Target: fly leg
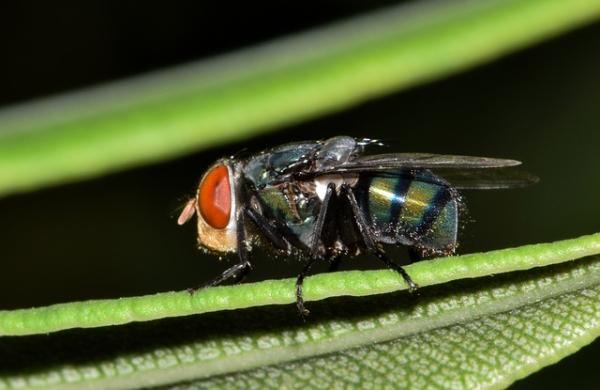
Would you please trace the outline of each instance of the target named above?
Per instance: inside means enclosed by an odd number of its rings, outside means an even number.
[[[240,213],[237,219],[237,224],[238,228],[237,233],[237,250],[239,257],[238,263],[229,268],[216,278],[209,282],[194,288],[188,288],[187,291],[191,294],[200,289],[213,286],[219,285],[228,280],[232,280],[234,284],[239,282],[251,271],[252,267],[248,259],[248,248],[246,244],[246,234],[244,220],[244,214]]]
[[[385,264],[389,268],[394,270],[400,274],[408,286],[409,292],[413,293],[418,290],[418,286],[404,269],[403,267],[397,264],[387,257],[384,251],[376,247],[373,251],[375,256]]]
[[[216,278],[205,284],[201,286],[194,288],[188,289],[188,292],[193,293],[198,290],[204,288],[219,285],[228,280],[232,280],[234,285],[241,282],[244,278],[251,270],[251,266],[249,262],[243,263],[238,263],[229,268]]]
[[[407,285],[410,292],[415,292],[418,288],[418,286],[401,266],[389,259],[383,250],[377,245],[377,241],[366,220],[363,213],[360,209],[353,193],[347,184],[343,184],[341,189],[349,201],[353,214],[354,218],[367,250],[371,252],[389,268],[394,270],[400,274]]]
[[[410,262],[412,263],[420,261],[424,259],[424,255],[422,251],[419,249],[415,247],[409,247],[408,250],[408,254]]]
[[[341,262],[342,256],[338,254],[339,255],[335,255],[330,261],[330,264],[328,270],[328,272],[334,272],[338,270]]]
[[[307,276],[312,266],[319,256],[319,246],[323,233],[323,227],[324,227],[328,209],[335,191],[335,183],[329,183],[327,187],[325,196],[322,202],[316,222],[313,231],[312,240],[310,250],[310,257],[309,261],[305,266],[301,273],[298,276],[296,282],[296,303],[299,313],[303,318],[309,314],[309,310],[305,308],[302,293],[302,286],[304,278]]]
[[[302,293],[302,288],[304,279],[308,274],[313,265],[316,261],[316,258],[311,258],[297,277],[296,284],[296,304],[300,315],[303,319],[310,314],[309,310],[305,308]]]
[[[287,251],[289,248],[287,241],[270,225],[266,219],[253,209],[249,208],[245,208],[244,212],[260,231],[269,242],[277,249]]]

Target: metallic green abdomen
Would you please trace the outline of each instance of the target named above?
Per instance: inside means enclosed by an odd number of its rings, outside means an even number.
[[[400,171],[393,174],[384,173],[378,174],[362,174],[356,189],[356,195],[366,217],[380,241],[392,244],[396,243],[436,250],[443,250],[455,247],[458,222],[458,201],[449,186],[428,171]]]

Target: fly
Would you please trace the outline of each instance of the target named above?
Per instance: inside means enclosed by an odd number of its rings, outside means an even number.
[[[220,159],[206,171],[199,184],[195,197],[189,200],[178,219],[180,226],[197,214],[198,242],[200,247],[219,253],[230,252],[237,253],[239,261],[206,286],[214,286],[227,281],[240,282],[251,269],[250,242],[259,241],[288,256],[293,252],[304,254],[307,260],[296,281],[297,308],[302,316],[309,314],[302,299],[302,283],[316,260],[327,260],[335,268],[341,257],[371,253],[384,264],[400,274],[412,292],[419,288],[405,270],[386,255],[383,245],[403,245],[409,248],[410,260],[417,261],[430,256],[446,256],[455,254],[461,204],[460,189],[498,189],[525,186],[538,180],[533,176],[511,169],[521,162],[506,159],[414,153],[400,153],[365,155],[365,147],[379,143],[373,140],[339,136],[325,140],[285,144],[242,159],[232,157]]]

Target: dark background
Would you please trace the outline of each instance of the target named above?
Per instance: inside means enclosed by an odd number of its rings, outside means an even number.
[[[465,73],[362,104],[350,110],[284,128],[275,133],[166,162],[87,181],[0,199],[0,259],[3,271],[0,275],[0,310],[85,299],[119,297],[182,289],[211,279],[228,265],[196,250],[194,224],[180,228],[175,223],[179,207],[191,192],[203,170],[215,159],[245,147],[257,150],[266,145],[342,134],[380,138],[389,141],[396,150],[506,157],[524,161],[526,168],[543,179],[537,186],[520,190],[466,193],[472,223],[466,224],[460,252],[470,252],[562,239],[600,231],[600,184],[598,154],[600,143],[600,24],[596,23]],[[314,5],[301,2],[269,2],[201,4],[100,1],[24,2],[0,6],[0,105],[6,105],[219,54],[371,10],[394,2],[327,1]],[[577,354],[522,381],[513,387],[591,387],[600,378],[594,368],[600,352],[598,341]],[[258,252],[250,281],[295,275],[302,266],[297,262],[268,259]],[[342,268],[375,268],[379,265],[363,258],[359,261],[347,261]]]

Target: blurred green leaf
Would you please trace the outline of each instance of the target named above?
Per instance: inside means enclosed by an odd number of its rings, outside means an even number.
[[[340,386],[344,385],[404,388],[444,387],[495,388],[504,386],[577,350],[600,334],[600,257],[596,256],[545,267],[487,277],[463,280],[422,288],[418,297],[402,292],[356,298],[342,297],[311,303],[312,317],[305,323],[300,320],[293,305],[261,307],[204,314],[200,316],[93,329],[79,329],[47,335],[0,337],[0,389],[33,388],[105,389],[151,387],[204,378],[181,388],[246,387],[294,388]],[[536,253],[536,247],[525,247],[530,254]]]
[[[453,2],[427,1],[411,3],[221,57],[72,94],[4,109],[0,114],[0,194],[23,191],[51,184],[89,177],[141,164],[175,157],[211,145],[237,139],[350,106],[374,97],[471,67],[595,19],[600,14],[600,0],[492,0],[488,1],[462,0]]]

